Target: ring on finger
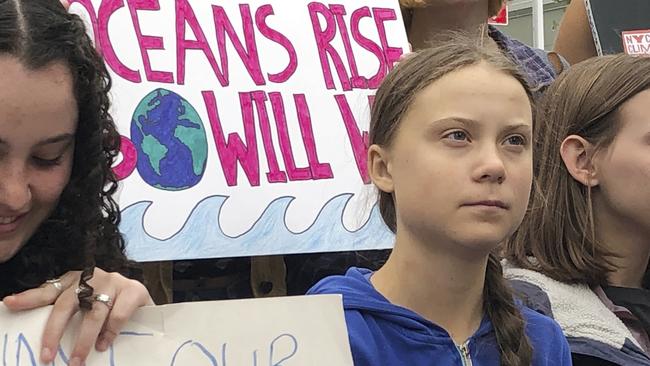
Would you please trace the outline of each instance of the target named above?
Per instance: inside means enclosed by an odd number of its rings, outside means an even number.
[[[62,292],[63,290],[63,286],[60,278],[54,278],[52,279],[46,280],[45,282],[46,286],[48,284],[53,286],[58,292]]]
[[[99,294],[95,294],[93,297],[94,301],[103,303],[110,311],[113,307],[113,303],[112,299],[109,295],[101,293]]]

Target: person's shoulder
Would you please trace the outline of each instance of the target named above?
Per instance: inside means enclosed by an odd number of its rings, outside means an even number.
[[[509,282],[514,291],[516,298],[521,301],[528,309],[552,318],[554,317],[552,309],[552,305],[550,301],[549,296],[542,288],[535,284],[522,280],[510,280]]]
[[[380,307],[377,303],[381,301],[376,296],[368,278],[371,271],[353,267],[348,270],[345,275],[337,275],[324,278],[311,288],[307,293],[308,295],[325,294],[341,294],[343,298],[344,315],[351,349],[355,365],[366,366],[381,364],[382,360],[379,354],[387,352],[386,344],[375,338],[379,333],[380,328],[376,323],[373,310],[375,306]]]
[[[522,305],[520,309],[526,324],[526,332],[532,346],[534,354],[534,360],[533,365],[537,366],[566,365],[571,365],[571,354],[568,342],[560,326],[556,321]]]
[[[371,271],[367,269],[352,267],[343,275],[335,275],[326,277],[322,279],[309,289],[307,293],[308,295],[315,294],[338,294],[352,292],[356,292],[361,288],[366,287],[370,284],[366,277]]]
[[[556,287],[556,281],[541,273],[531,270],[517,267],[505,260],[502,264],[504,268],[504,276],[508,281],[514,292],[516,298],[520,301],[527,307],[537,312],[550,317],[554,317],[552,306],[547,289]]]
[[[537,334],[546,334],[561,335],[562,333],[561,327],[558,324],[554,319],[528,307],[529,306],[520,305],[520,310],[525,321],[528,333]]]
[[[336,294],[340,293],[339,284],[347,282],[345,276],[341,275],[334,275],[323,278],[319,281],[308,290],[306,294],[308,295],[323,294]]]

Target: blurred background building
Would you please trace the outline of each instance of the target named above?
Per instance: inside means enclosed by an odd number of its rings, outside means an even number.
[[[503,32],[529,45],[534,46],[534,19],[533,14],[536,1],[532,0],[513,0],[508,1],[509,17],[509,22],[507,26],[497,26]],[[559,25],[566,8],[570,1],[568,0],[538,0],[543,3],[543,23],[544,49],[551,50],[556,36]]]

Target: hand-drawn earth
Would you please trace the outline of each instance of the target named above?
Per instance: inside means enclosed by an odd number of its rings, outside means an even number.
[[[131,138],[138,152],[137,167],[140,176],[151,186],[166,190],[175,191],[182,190],[195,186],[201,179],[206,168],[207,156],[207,147],[206,132],[202,121],[194,107],[186,100],[174,92],[164,89],[156,89],[143,98],[134,112],[131,123]]]

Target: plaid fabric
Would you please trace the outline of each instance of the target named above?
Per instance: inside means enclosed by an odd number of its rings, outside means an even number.
[[[557,75],[555,70],[551,64],[545,51],[540,49],[536,49],[509,37],[493,26],[489,26],[489,36],[496,42],[503,52],[519,65],[524,74],[528,76],[530,85],[535,90],[543,90],[554,81]]]

